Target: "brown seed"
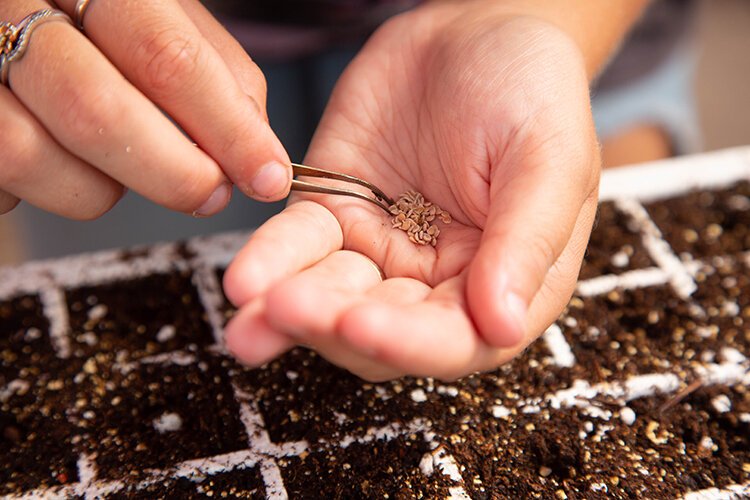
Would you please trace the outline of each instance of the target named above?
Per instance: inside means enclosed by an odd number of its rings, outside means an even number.
[[[392,228],[398,228],[406,232],[410,240],[415,244],[436,246],[440,230],[433,222],[437,217],[446,224],[452,221],[450,214],[431,202],[425,200],[423,194],[410,190],[402,194],[394,204],[389,207],[389,212],[393,214],[392,223]]]

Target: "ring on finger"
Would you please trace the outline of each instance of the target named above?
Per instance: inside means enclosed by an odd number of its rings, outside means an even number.
[[[6,22],[4,23],[0,23],[0,55],[7,53],[9,53],[18,35],[18,28],[10,22]]]
[[[365,255],[361,254],[368,262],[378,274],[380,281],[384,281],[386,278],[385,274],[381,267],[372,259],[368,257]]]
[[[49,21],[63,21],[72,25],[72,21],[69,16],[60,10],[52,9],[45,9],[34,12],[25,18],[15,28],[11,25],[7,28],[5,37],[6,39],[5,45],[0,51],[0,83],[7,86],[9,73],[10,63],[21,59],[25,53],[29,45],[31,36],[35,28],[39,25]],[[3,26],[9,25],[6,22]]]
[[[83,23],[85,14],[90,4],[91,0],[77,0],[76,4],[74,8],[75,20],[75,24],[79,30],[84,31]]]

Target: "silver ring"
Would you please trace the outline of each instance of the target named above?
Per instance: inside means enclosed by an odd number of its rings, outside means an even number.
[[[52,9],[44,9],[35,12],[23,19],[15,28],[10,39],[11,43],[4,48],[0,53],[0,83],[8,87],[8,79],[10,63],[21,59],[27,50],[30,40],[31,35],[37,26],[49,21],[63,21],[72,25],[72,21],[68,15],[60,10]]]
[[[90,4],[91,0],[77,0],[74,10],[75,16],[75,24],[80,31],[84,31],[83,21],[86,12]]]

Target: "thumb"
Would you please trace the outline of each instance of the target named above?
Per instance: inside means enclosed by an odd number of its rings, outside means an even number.
[[[591,140],[592,147],[582,149],[578,159],[559,153],[544,158],[525,156],[525,161],[519,161],[513,171],[494,172],[505,179],[493,180],[489,213],[480,247],[470,266],[466,292],[469,310],[476,326],[486,342],[495,347],[510,347],[518,344],[534,332],[528,331],[532,323],[536,326],[540,323],[527,317],[529,307],[544,283],[549,271],[554,267],[570,240],[585,201],[596,196],[599,173],[596,140]],[[569,293],[569,286],[559,290],[549,290],[554,294]]]

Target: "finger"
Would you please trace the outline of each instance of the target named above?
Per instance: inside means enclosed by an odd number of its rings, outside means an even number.
[[[207,41],[176,0],[155,0],[147,2],[123,2],[94,0],[86,14],[85,21],[86,34],[134,85],[178,122],[181,127],[214,159],[243,192],[260,200],[279,200],[288,194],[291,181],[291,166],[286,152],[266,121],[261,108],[265,95],[248,95],[242,88],[217,50]],[[61,4],[72,13],[75,0],[62,0]],[[263,78],[258,71],[253,78]],[[261,88],[263,84],[257,83],[254,87]]]
[[[539,290],[548,272],[555,263],[570,239],[581,209],[586,199],[595,198],[598,181],[598,155],[593,150],[587,155],[582,145],[583,154],[578,158],[558,152],[544,153],[532,152],[518,158],[518,171],[504,173],[511,179],[501,182],[494,181],[493,186],[502,186],[491,193],[490,211],[479,249],[470,266],[467,292],[469,308],[480,332],[487,342],[498,347],[512,346],[524,338],[527,322],[529,305]]]
[[[0,186],[6,193],[4,205],[8,206],[13,200],[22,199],[44,210],[74,219],[84,220],[98,217],[110,209],[124,193],[121,185],[62,149],[36,120],[17,100],[8,89],[0,86],[0,107],[3,111],[3,119],[0,123]]]
[[[370,259],[361,254],[345,250],[340,250],[332,253],[313,266],[271,288],[268,293],[266,307],[266,318],[273,327],[303,342],[314,342],[334,336],[338,319],[341,313],[356,302],[365,300],[365,292],[382,282],[381,272]]]
[[[253,233],[249,241],[237,255],[225,274],[224,289],[227,296],[235,305],[241,306],[268,290],[271,285],[312,265],[342,247],[343,239],[339,223],[327,209],[313,201],[301,201],[292,204],[279,214],[269,220]]]
[[[230,353],[243,364],[253,367],[258,367],[273,360],[294,346],[294,341],[271,327],[264,318],[262,308],[262,300],[258,299],[239,310],[225,328],[224,337],[225,345]],[[329,339],[317,342],[311,345],[323,358],[372,382],[396,378],[400,373],[390,367],[367,358]]]
[[[542,285],[530,304],[529,309],[527,327],[527,335],[537,335],[544,331],[555,321],[568,303],[577,283],[583,257],[586,249],[597,208],[597,197],[593,194],[585,203],[580,213],[571,237],[567,245],[556,262],[550,269],[546,276]]]
[[[258,298],[242,308],[225,328],[225,343],[230,353],[243,363],[252,366],[259,366],[272,360],[293,346],[294,342],[290,337],[269,325],[263,314],[263,298]],[[304,335],[308,339],[305,343],[331,362],[370,381],[381,381],[397,377],[402,374],[391,367],[353,351],[337,339],[331,337],[327,333],[321,336]],[[377,295],[387,300],[402,302],[406,296],[417,300],[414,283],[427,287],[416,281],[397,278],[388,284],[382,283],[382,288]],[[354,300],[363,300],[362,293],[354,294],[355,290],[367,287],[372,275],[377,274],[377,270],[363,268],[364,274],[361,286],[355,286],[347,295]],[[355,261],[356,256],[332,254],[324,266],[337,268],[348,260]],[[305,271],[306,277],[302,279],[293,278],[289,281],[303,284],[308,279],[313,279],[315,274],[321,275],[321,272]],[[308,316],[313,330],[319,328],[321,315],[313,313]],[[342,310],[348,305],[345,301],[336,300]],[[328,293],[325,289],[326,296],[336,295],[338,290]],[[427,293],[418,292],[419,299]],[[302,312],[309,311],[308,307],[303,307]],[[300,315],[294,308],[293,314]],[[365,263],[366,268],[372,266]],[[329,310],[331,304],[326,304]],[[304,328],[311,326],[305,324]]]
[[[0,190],[0,215],[3,215],[13,210],[17,206],[20,201],[18,198],[4,191]]]
[[[263,313],[263,302],[260,298],[239,310],[226,326],[224,332],[224,343],[230,353],[241,362],[247,365],[255,367],[260,366],[279,356],[294,346],[294,342],[287,336],[272,328],[265,319]]]
[[[495,350],[489,348],[478,335],[468,316],[462,297],[466,276],[458,276],[444,282],[434,289],[426,300],[406,305],[370,301],[357,306],[343,314],[338,323],[339,334],[352,348],[404,373],[419,376],[435,376],[442,379],[454,379],[486,366],[497,356]]]
[[[73,27],[59,22],[49,22],[38,26],[23,58],[10,66],[10,84],[14,94],[64,148],[131,189],[164,206],[185,212],[208,216],[221,210],[229,200],[231,188],[218,165],[180,133],[158,109],[124,79],[101,53]],[[44,4],[35,1],[25,9],[44,8]]]
[[[255,99],[265,120],[268,121],[266,106],[266,99],[267,89],[265,77],[260,69],[252,60],[246,51],[239,43],[200,2],[193,0],[179,0],[179,3],[204,37],[217,50],[245,94]]]
[[[409,373],[373,357],[368,353],[352,347],[348,342],[342,342],[337,334],[334,338],[314,338],[308,339],[309,344],[323,357],[332,363],[345,369],[370,382],[380,382],[397,378]],[[391,304],[412,304],[423,300],[430,293],[431,288],[420,281],[409,278],[390,278],[378,284],[366,292],[366,297],[362,298],[351,294],[349,302],[338,300],[339,310],[337,314],[339,318],[350,308],[357,304],[366,302],[368,299]]]
[[[404,376],[405,373],[389,365],[357,352],[353,350],[347,345],[338,340],[329,339],[325,339],[310,346],[322,357],[329,361],[329,362],[346,370],[369,382],[380,382],[395,379]]]
[[[414,304],[424,300],[429,296],[432,291],[431,287],[421,281],[410,278],[397,278],[387,279],[367,291],[367,297],[374,300],[391,304],[397,304],[401,305]]]
[[[349,309],[361,303],[381,300],[398,304],[411,303],[424,299],[431,289],[423,283],[409,278],[398,278],[382,281],[381,272],[370,259],[358,253],[349,251],[337,251],[301,273],[273,287],[268,294],[266,314],[269,323],[276,329],[294,337],[297,341],[311,347],[329,361],[370,381],[381,381],[401,376],[403,372],[364,353],[357,352],[337,337],[337,324],[340,317]]]

